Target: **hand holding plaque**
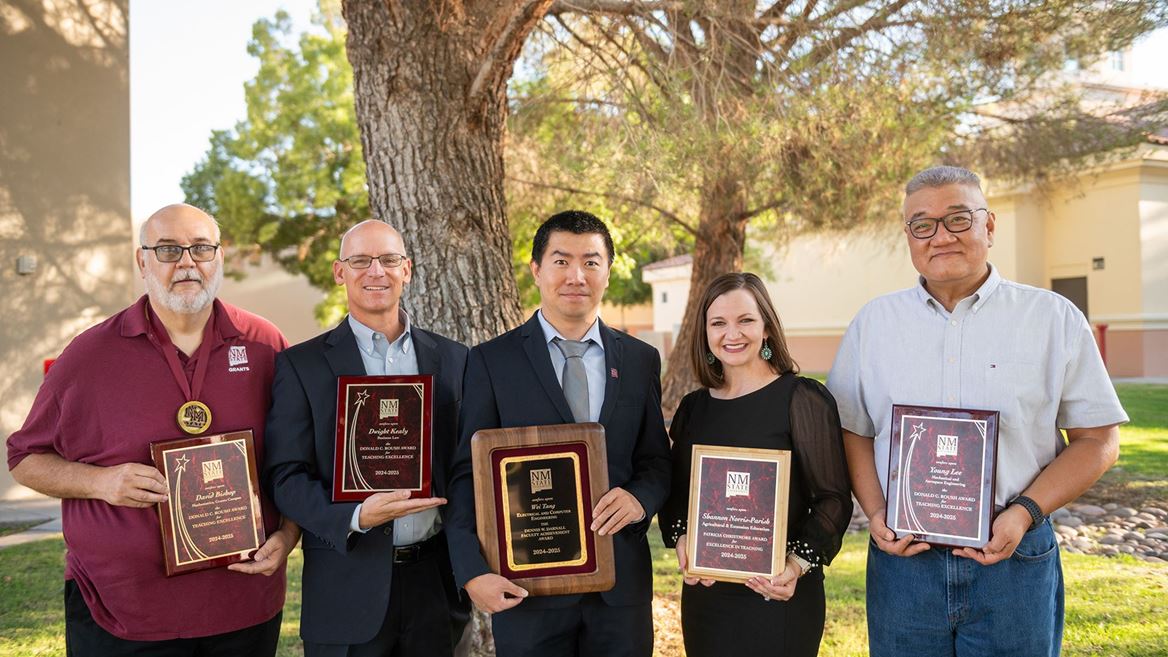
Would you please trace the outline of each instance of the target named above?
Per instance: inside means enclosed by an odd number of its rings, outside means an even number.
[[[165,479],[169,499],[158,504],[167,576],[236,563],[244,560],[264,543],[266,537],[261,512],[253,433],[249,430],[218,435],[153,442],[150,447],[154,463]]]
[[[791,452],[782,450],[706,446],[694,444],[691,468],[688,529],[686,536],[686,562],[684,572],[685,577],[744,583],[755,577],[774,577],[784,571],[786,558],[787,506],[789,497]]]
[[[989,542],[994,502],[999,412],[963,409],[894,405],[890,442],[885,524],[900,538],[910,534],[918,540],[941,546],[981,548]]]
[[[616,582],[611,533],[601,535],[590,530],[594,508],[609,490],[603,426],[594,422],[574,424],[485,430],[474,433],[471,444],[479,541],[490,568],[535,596],[609,590]]]

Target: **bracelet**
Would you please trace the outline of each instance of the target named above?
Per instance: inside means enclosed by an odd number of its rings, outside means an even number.
[[[811,563],[797,554],[793,553],[789,553],[787,558],[796,564],[800,571],[800,577],[807,574],[811,569],[813,567]]]
[[[1032,523],[1028,530],[1031,530],[1041,525],[1045,519],[1045,517],[1039,505],[1032,499],[1028,497],[1020,495],[1012,500],[1007,506],[1018,505],[1025,509],[1031,517]]]

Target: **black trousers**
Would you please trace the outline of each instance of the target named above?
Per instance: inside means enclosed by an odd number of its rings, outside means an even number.
[[[413,563],[398,563],[394,565],[387,614],[380,629],[370,642],[355,645],[323,644],[304,641],[305,657],[451,657],[453,650],[450,608],[440,566],[443,560],[432,555]]]
[[[818,653],[825,622],[825,595],[822,569],[816,568],[799,580],[793,597],[789,601],[767,600],[740,584],[717,582],[709,588],[699,585],[683,585],[681,615],[684,644],[687,657],[719,657],[728,654],[793,657],[815,657]]]
[[[197,638],[187,638],[156,641],[137,641],[122,639],[110,633],[96,623],[75,582],[66,579],[64,593],[66,625],[66,653],[68,657],[237,657],[241,656],[270,657],[275,655],[280,631],[282,612],[278,613],[270,620],[251,627],[227,633]]]
[[[584,594],[580,603],[565,608],[543,609],[525,609],[523,602],[513,609],[495,614],[492,619],[492,628],[498,657],[651,657],[653,645],[652,603],[628,606],[608,606],[598,593]]]

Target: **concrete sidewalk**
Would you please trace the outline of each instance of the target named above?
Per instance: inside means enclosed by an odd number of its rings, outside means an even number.
[[[0,537],[0,549],[43,539],[61,537],[61,509],[60,500],[46,497],[39,497],[25,500],[0,501],[0,525],[38,523],[33,527],[21,532]]]

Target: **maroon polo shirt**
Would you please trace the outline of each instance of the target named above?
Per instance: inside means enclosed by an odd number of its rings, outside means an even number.
[[[270,577],[237,573],[219,568],[166,578],[157,506],[141,509],[110,505],[100,500],[66,499],[62,501],[63,531],[67,548],[65,578],[75,580],[98,625],[120,638],[135,640],[160,640],[214,635],[249,627],[271,619],[283,606],[285,590],[284,568]],[[186,400],[163,355],[148,335],[161,329],[143,296],[138,302],[75,338],[50,368],[23,427],[8,438],[8,463],[10,470],[31,453],[55,453],[68,460],[107,467],[130,462],[151,464],[149,442],[185,436],[176,423],[176,411]],[[201,400],[213,411],[209,434],[252,429],[260,464],[263,460],[263,438],[276,354],[288,344],[273,323],[217,300],[204,339],[212,342]],[[276,531],[280,516],[265,494],[262,499],[266,531]],[[198,355],[181,359],[189,382],[194,375]]]

